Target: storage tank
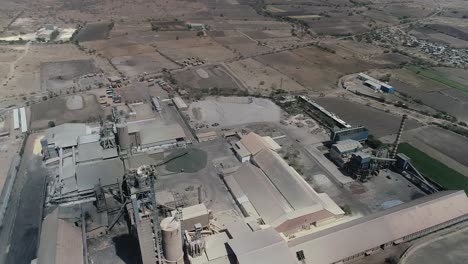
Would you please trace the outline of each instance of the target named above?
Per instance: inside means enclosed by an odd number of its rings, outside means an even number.
[[[180,222],[173,217],[167,217],[161,221],[162,244],[164,256],[167,262],[168,263],[184,264],[183,257],[182,238],[181,227]]]
[[[128,128],[127,124],[117,124],[116,126],[117,130],[118,140],[121,150],[125,150],[129,149],[131,144],[130,137],[128,133]]]

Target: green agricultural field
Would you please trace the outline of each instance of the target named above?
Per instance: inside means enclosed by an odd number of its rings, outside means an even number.
[[[468,93],[468,85],[463,84],[450,79],[443,73],[430,69],[417,66],[413,65],[407,67],[407,69],[421,76],[432,80],[438,82],[451,88],[457,89]]]
[[[468,194],[468,178],[447,166],[435,159],[434,159],[418,149],[407,143],[401,143],[398,148],[398,152],[403,153],[411,158],[411,163],[423,174],[438,183],[445,188],[451,190],[458,190],[463,189]]]
[[[421,67],[413,65],[407,67],[409,70],[419,75],[424,77],[435,81],[445,85],[452,88],[460,90],[466,92],[468,92],[468,86],[452,80],[448,78],[445,74],[431,69]]]

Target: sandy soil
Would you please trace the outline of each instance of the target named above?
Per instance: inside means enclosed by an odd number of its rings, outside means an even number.
[[[210,125],[218,122],[220,127],[238,125],[257,122],[279,122],[281,117],[281,109],[272,102],[270,100],[258,98],[252,98],[251,103],[248,97],[221,97],[217,98],[208,98],[208,99],[191,103],[187,112],[188,112],[192,124],[200,124],[202,123]]]

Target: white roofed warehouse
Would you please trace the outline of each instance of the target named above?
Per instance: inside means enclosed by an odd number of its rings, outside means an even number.
[[[344,212],[325,193],[319,194],[313,190],[307,182],[275,152],[268,148],[264,148],[251,158],[252,164],[247,162],[242,164],[240,168],[225,181],[236,199],[238,204],[242,205],[242,211],[248,212],[251,205],[264,223],[270,225],[277,231],[286,235],[294,233],[311,225],[317,225],[344,215]],[[255,217],[255,213],[250,215]]]

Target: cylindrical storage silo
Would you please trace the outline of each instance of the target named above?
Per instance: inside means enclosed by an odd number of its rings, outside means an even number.
[[[163,253],[167,263],[183,264],[183,253],[181,227],[180,222],[172,217],[169,217],[162,220],[160,226],[161,224],[162,243],[163,249]]]
[[[118,124],[116,125],[117,131],[118,139],[121,150],[126,150],[130,148],[130,143],[131,145],[130,138],[130,137],[128,133],[128,126],[125,124]]]

